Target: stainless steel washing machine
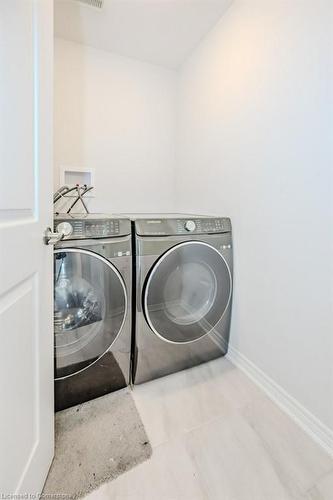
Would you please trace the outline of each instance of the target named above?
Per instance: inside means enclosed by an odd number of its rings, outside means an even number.
[[[228,346],[231,311],[233,264],[232,257],[232,237],[231,222],[228,218],[172,214],[152,216],[132,216],[134,233],[136,289],[135,324],[133,348],[133,382],[137,384],[199,364],[226,354]]]
[[[100,214],[61,214],[55,218],[55,231],[65,233],[63,239],[55,245],[54,260],[54,321],[55,402],[56,410],[60,410],[122,388],[129,384],[130,376],[131,332],[131,283],[132,275],[131,238],[131,224],[129,219]]]

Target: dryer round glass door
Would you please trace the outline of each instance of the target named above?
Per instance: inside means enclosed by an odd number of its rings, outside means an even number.
[[[83,249],[64,248],[55,250],[54,261],[54,320],[55,342],[55,379],[62,378],[78,373],[95,362],[111,347],[121,330],[125,320],[127,308],[127,296],[124,282],[118,271],[109,261],[97,254]]]
[[[232,285],[230,270],[227,263],[221,254],[212,246],[203,242],[190,241],[174,246],[159,258],[152,268],[148,277],[144,291],[143,300],[144,311],[147,322],[154,333],[164,340],[174,343],[186,343],[195,341],[211,332],[222,317],[230,302]]]

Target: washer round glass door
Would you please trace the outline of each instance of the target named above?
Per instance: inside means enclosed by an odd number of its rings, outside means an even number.
[[[230,301],[232,284],[230,270],[223,256],[212,246],[203,242],[191,241],[182,243],[173,247],[160,257],[151,270],[144,289],[143,304],[146,319],[153,332],[165,341],[176,343],[187,343],[195,341],[211,332],[222,317],[227,308]]]
[[[55,343],[55,379],[62,378],[78,373],[98,360],[111,346],[119,334],[125,321],[127,306],[127,296],[124,282],[118,271],[108,260],[93,252],[81,249],[66,248],[55,250],[54,261],[54,321]]]

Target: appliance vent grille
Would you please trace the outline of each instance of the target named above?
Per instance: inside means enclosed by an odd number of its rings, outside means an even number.
[[[101,9],[103,6],[104,0],[76,0],[76,2],[93,7],[99,9]]]

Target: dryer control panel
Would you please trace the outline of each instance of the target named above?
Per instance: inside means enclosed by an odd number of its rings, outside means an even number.
[[[171,218],[165,219],[161,218],[141,219],[137,219],[135,222],[136,234],[144,236],[167,236],[185,234],[183,235],[198,234],[209,234],[231,232],[231,222],[229,218],[207,217],[178,218]]]
[[[131,231],[130,221],[126,219],[94,217],[94,214],[89,214],[89,217],[85,217],[80,213],[81,217],[70,217],[62,218],[61,215],[56,218],[54,222],[54,231],[61,230],[64,225],[69,228],[68,233],[64,235],[63,240],[107,238],[119,236],[129,235]]]

